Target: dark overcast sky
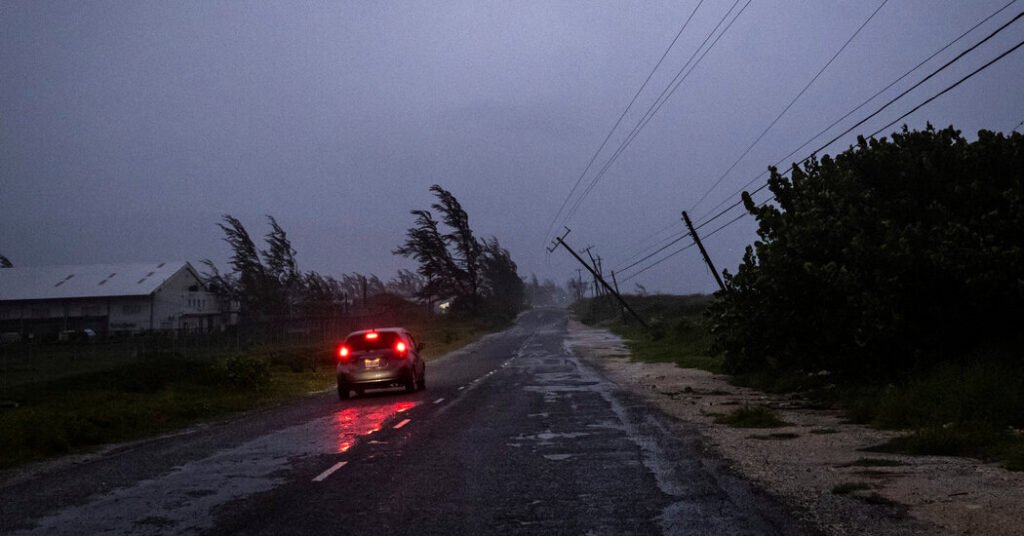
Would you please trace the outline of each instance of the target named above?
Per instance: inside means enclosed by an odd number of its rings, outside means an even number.
[[[297,248],[301,268],[332,274],[356,271],[388,277],[410,262],[390,255],[412,221],[408,211],[431,203],[427,188],[437,182],[459,197],[479,234],[496,236],[511,250],[522,271],[564,282],[577,268],[565,252],[545,253],[547,228],[590,158],[694,7],[697,1],[336,2],[59,2],[3,0],[0,7],[0,251],[18,265],[74,264],[228,257],[215,223],[224,212],[240,217],[254,236],[265,233],[264,213],[276,216]],[[588,196],[570,222],[570,245],[593,245],[607,268],[623,267],[653,232],[677,222],[680,210],[689,209],[881,3],[877,1],[754,0]],[[967,29],[1006,4],[1008,0],[891,0],[694,214],[702,214],[818,131]],[[971,137],[981,128],[1007,132],[1024,119],[1024,48],[904,120],[913,128],[954,125]],[[631,127],[734,2],[706,0],[624,122]],[[1024,38],[1023,19],[859,130],[868,134]],[[704,292],[714,287],[695,248],[630,280],[666,292]],[[712,236],[707,246],[721,268],[734,268],[754,234],[750,217]],[[892,96],[1023,10],[1018,1],[885,95]],[[833,153],[851,144],[852,134],[824,152]],[[859,119],[885,101],[880,100],[851,117]],[[608,154],[625,135],[613,136]]]

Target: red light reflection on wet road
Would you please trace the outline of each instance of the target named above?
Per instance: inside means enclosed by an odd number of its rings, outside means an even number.
[[[403,401],[387,404],[362,407],[350,407],[337,412],[332,419],[333,431],[337,439],[337,452],[342,453],[350,449],[359,437],[368,435],[380,430],[383,422],[395,415],[413,408],[420,403],[411,401]]]

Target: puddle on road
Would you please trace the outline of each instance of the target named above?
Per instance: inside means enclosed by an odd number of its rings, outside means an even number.
[[[83,504],[69,507],[36,521],[35,528],[16,532],[11,535],[147,534],[199,534],[213,526],[212,511],[218,506],[257,493],[268,491],[287,481],[288,470],[295,460],[310,456],[347,452],[360,438],[378,431],[386,420],[416,406],[418,402],[402,401],[382,405],[344,408],[329,416],[316,419],[272,433],[175,468],[163,475],[93,497]]]

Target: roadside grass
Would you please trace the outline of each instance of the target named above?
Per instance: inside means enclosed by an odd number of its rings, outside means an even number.
[[[294,372],[290,367],[272,363],[270,356],[253,354],[236,354],[213,360],[202,361],[169,357],[157,358],[108,370],[24,385],[9,392],[20,406],[0,411],[0,429],[5,430],[0,439],[0,468],[7,468],[108,443],[138,439],[163,433],[215,417],[283,402],[328,387],[333,377],[333,371],[327,363],[329,352],[319,351],[328,356],[317,369]]]
[[[867,424],[877,428],[907,431],[906,435],[870,450],[905,454],[966,456],[1000,463],[1010,470],[1024,471],[1024,366],[1005,364],[1016,362],[1005,350],[982,350],[960,364],[947,364],[918,371],[903,382],[891,384],[870,381],[855,383],[834,377],[826,371],[757,371],[730,377],[730,383],[773,393],[799,393],[822,406],[839,406],[851,422]],[[605,300],[586,299],[573,305],[573,312],[582,322],[606,327],[626,340],[634,362],[675,362],[678,366],[722,373],[723,356],[709,352],[712,340],[702,314],[712,298],[708,296],[626,296],[627,301],[651,326],[646,330],[634,322],[624,322],[620,310]],[[743,421],[753,416],[734,414],[747,408],[741,408],[728,415],[718,416],[715,422]],[[836,433],[833,429],[811,430],[812,435]]]
[[[0,469],[8,469],[22,464],[86,450],[105,444],[146,438],[235,413],[275,405],[330,388],[334,383],[334,343],[313,346],[281,347],[254,347],[241,351],[208,352],[186,357],[172,353],[141,356],[126,360],[121,356],[93,355],[94,363],[70,375],[59,369],[49,378],[5,386],[2,399],[17,403],[0,409]],[[505,324],[442,318],[411,319],[407,326],[421,341],[426,342],[425,358],[430,360],[474,341]],[[61,356],[48,358],[59,362]]]
[[[964,456],[1001,462],[1010,470],[1024,470],[1024,376],[1018,368],[994,362],[980,360],[956,365],[944,365],[918,375],[900,385],[849,388],[843,396],[843,404],[852,420],[885,429],[908,430],[908,434],[872,449],[876,451],[928,455]]]
[[[651,329],[645,329],[631,318],[622,316],[617,307],[611,307],[605,300],[587,300],[576,304],[574,310],[581,322],[606,325],[610,330],[624,339],[631,352],[632,360],[653,363],[675,363],[678,367],[700,369],[715,373],[721,373],[722,356],[711,354],[709,350],[711,339],[704,323],[703,312],[710,300],[709,296],[700,295],[680,296],[655,295],[651,296],[628,296],[629,305],[648,321]]]
[[[762,406],[746,406],[737,408],[726,414],[717,416],[713,421],[718,424],[723,424],[739,428],[779,428],[790,424],[779,418],[777,414],[769,408]]]

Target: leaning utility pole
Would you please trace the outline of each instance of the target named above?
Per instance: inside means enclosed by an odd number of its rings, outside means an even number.
[[[608,292],[612,293],[622,306],[626,308],[633,317],[645,328],[650,328],[637,313],[626,303],[624,299],[609,286],[607,282],[596,273],[563,239],[569,234],[570,230],[566,227],[566,232],[560,237],[556,237],[548,251],[553,252],[560,245],[565,248],[568,252],[594,276]]]
[[[689,217],[686,211],[682,211],[682,217],[689,230],[691,236],[698,247],[706,263],[722,291],[727,290],[720,276],[715,268],[698,235],[695,230]]]
[[[599,285],[598,284],[597,265],[594,258],[590,252],[593,246],[588,246],[584,251],[590,259],[591,263],[591,273],[594,274],[593,283],[594,299],[598,298],[601,294]]]
[[[618,295],[620,294],[619,286],[618,285],[616,276],[614,270],[611,270],[610,273],[612,280],[614,288],[615,294]],[[626,312],[624,308],[620,308],[620,313],[624,320]]]

